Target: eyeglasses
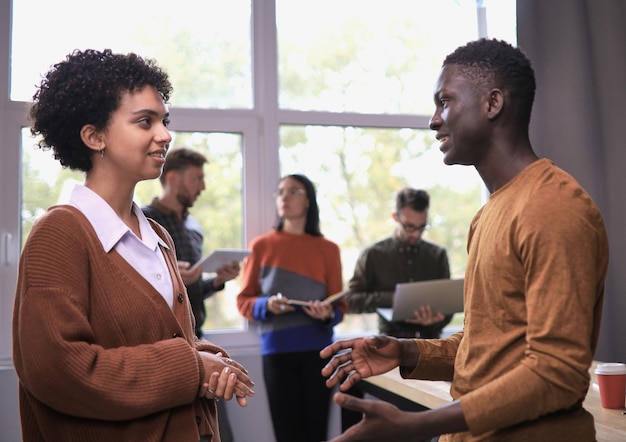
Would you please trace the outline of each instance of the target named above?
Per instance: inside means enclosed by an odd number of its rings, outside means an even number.
[[[406,233],[423,232],[429,229],[430,225],[429,224],[425,224],[418,226],[408,223],[399,223],[402,227],[402,228]]]
[[[289,197],[294,197],[298,195],[302,195],[306,193],[306,190],[302,188],[293,187],[291,188],[286,188],[278,189],[274,192],[274,196],[277,197],[282,197],[286,195],[291,196]]]

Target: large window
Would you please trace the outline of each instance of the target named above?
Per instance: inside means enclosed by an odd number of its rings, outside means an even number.
[[[110,48],[119,53],[132,51],[155,59],[170,74],[174,88],[171,105],[174,146],[184,145],[204,152],[211,162],[206,167],[207,189],[191,211],[204,227],[206,252],[218,247],[244,247],[252,238],[271,229],[276,218],[272,193],[280,175],[299,172],[308,175],[318,187],[323,233],[341,246],[344,280],[348,281],[361,248],[392,233],[394,227],[390,219],[395,191],[406,185],[428,189],[432,197],[429,239],[448,248],[453,275],[461,277],[465,268],[465,246],[468,223],[481,204],[482,188],[474,168],[444,166],[427,122],[433,109],[432,86],[444,56],[459,45],[483,35],[515,42],[515,0],[396,0],[374,1],[350,0],[218,0],[139,3],[113,0],[98,10],[97,20],[74,0],[13,0],[10,99],[19,113],[32,96],[42,73],[74,49]],[[63,199],[72,182],[82,181],[81,175],[60,169],[49,152],[36,151],[23,119],[15,129],[21,136],[21,153],[11,161],[21,164],[19,208],[6,208],[21,213],[18,238],[25,238],[33,221],[47,207]],[[246,330],[246,324],[234,307],[239,281],[231,281],[225,291],[207,300],[209,314],[206,329]],[[375,330],[375,320],[362,317],[347,319],[338,331]],[[143,205],[161,191],[157,180],[137,186],[136,201]],[[53,31],[33,26],[33,11],[55,25]],[[33,33],[45,33],[45,38],[32,38]]]
[[[325,0],[309,1],[277,0],[277,18],[279,61],[279,104],[281,108],[343,112],[406,114],[428,114],[432,109],[432,88],[443,57],[460,44],[477,37],[476,5],[475,1],[443,0],[396,0],[374,1],[352,0]]]
[[[251,0],[206,1],[186,0],[169,1],[152,0],[148,3],[124,0],[109,0],[98,7],[97,11],[78,0],[13,0],[13,33],[11,100],[29,101],[34,91],[33,85],[39,83],[41,73],[75,49],[100,49],[109,48],[116,52],[135,52],[143,56],[153,58],[166,67],[175,90],[172,100],[174,106],[194,108],[252,108],[251,17]],[[34,15],[47,18],[43,21],[32,19]]]
[[[280,160],[283,173],[304,173],[316,183],[323,234],[341,246],[344,281],[349,281],[359,252],[365,247],[392,234],[395,224],[391,217],[395,204],[395,192],[405,186],[427,189],[431,196],[430,220],[431,228],[423,236],[445,247],[448,251],[453,277],[463,277],[466,260],[466,237],[468,222],[481,204],[481,188],[478,175],[473,168],[444,166],[432,131],[420,129],[391,129],[325,126],[283,126],[280,131],[281,137]],[[367,315],[349,315],[338,329],[345,332],[354,332],[358,327],[374,332],[378,324],[375,314]]]

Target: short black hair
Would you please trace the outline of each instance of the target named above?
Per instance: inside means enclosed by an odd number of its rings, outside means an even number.
[[[42,150],[53,149],[55,159],[59,160],[62,166],[87,172],[92,168],[92,151],[85,146],[79,133],[84,125],[91,124],[98,130],[105,129],[113,112],[118,109],[124,92],[138,90],[147,85],[155,88],[160,94],[164,102],[168,102],[172,87],[167,74],[159,68],[154,60],[143,58],[133,53],[125,54],[114,54],[109,48],[102,51],[88,49],[83,51],[76,50],[67,56],[65,60],[54,65],[46,74],[33,97],[33,103],[29,111],[29,117],[32,124],[31,132],[34,136],[41,135],[43,139],[37,144]]]
[[[427,191],[421,189],[417,189],[406,187],[397,192],[396,199],[396,215],[405,207],[408,207],[417,212],[423,212],[429,208],[429,203],[430,197]]]
[[[477,87],[484,86],[491,88],[496,87],[500,89],[511,97],[514,110],[520,123],[528,127],[530,120],[536,87],[535,73],[529,60],[521,50],[502,40],[481,38],[458,48],[445,58],[443,66],[454,64],[460,66],[462,74],[472,81]]]
[[[209,160],[200,152],[184,147],[178,147],[168,151],[165,160],[162,173],[159,179],[162,184],[165,184],[166,179],[165,176],[170,171],[183,171],[192,166],[195,167],[203,167]]]

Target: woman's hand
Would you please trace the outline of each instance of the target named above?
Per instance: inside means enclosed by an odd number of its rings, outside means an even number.
[[[308,305],[303,306],[304,312],[312,318],[322,321],[331,321],[334,316],[334,309],[331,303],[324,301],[315,300],[317,301],[309,301]]]
[[[194,283],[199,280],[202,275],[202,270],[201,266],[196,267],[193,271],[190,270],[192,267],[189,262],[183,261],[178,261],[177,263],[178,269],[184,284],[188,285]]]
[[[288,303],[288,299],[280,293],[276,294],[278,295],[268,297],[267,303],[267,307],[268,311],[275,315],[281,314],[294,311],[296,307],[294,307]]]
[[[214,354],[205,352],[199,352],[204,365],[205,371],[208,375],[202,383],[199,389],[198,396],[210,399],[220,399],[231,400],[234,396],[241,407],[247,406],[247,397],[252,397],[255,393],[252,389],[255,383],[249,378],[247,370],[240,364],[232,359],[223,357],[221,353]]]

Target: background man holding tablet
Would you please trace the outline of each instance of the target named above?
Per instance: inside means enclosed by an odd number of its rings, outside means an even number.
[[[161,224],[170,234],[175,244],[179,270],[187,289],[196,323],[195,333],[200,339],[203,335],[202,328],[206,315],[204,300],[216,293],[224,289],[224,283],[238,276],[240,268],[239,261],[234,260],[217,268],[215,277],[206,279],[202,278],[202,266],[191,267],[204,256],[202,252],[203,236],[200,225],[188,212],[200,194],[205,188],[203,165],[209,162],[203,154],[188,148],[175,148],[168,152],[160,179],[162,190],[160,197],[154,198],[150,205],[142,207],[144,214]]]
[[[239,261],[233,261],[217,268],[215,277],[206,279],[202,278],[203,266],[192,266],[203,257],[202,249],[203,237],[200,225],[189,213],[188,209],[192,207],[199,195],[205,188],[203,167],[209,160],[202,154],[189,148],[176,148],[168,151],[162,173],[159,178],[162,188],[161,196],[154,198],[150,205],[142,207],[144,214],[158,222],[170,233],[175,245],[179,271],[187,290],[195,320],[195,334],[201,340],[203,336],[202,328],[206,315],[204,300],[223,289],[225,282],[238,276],[240,268]],[[220,435],[222,442],[231,442],[233,438],[224,400],[217,404],[220,417]]]

